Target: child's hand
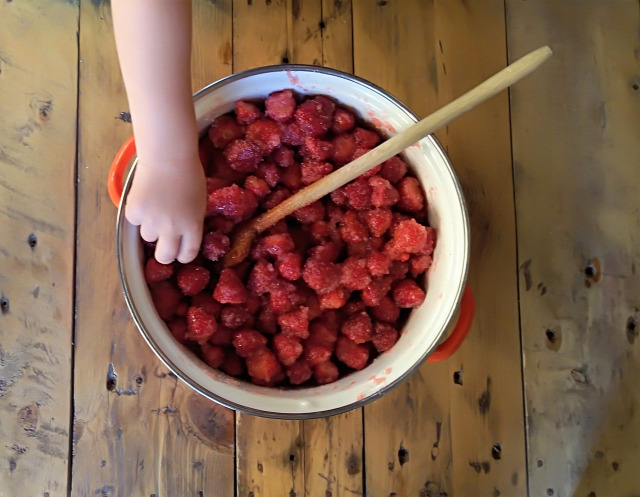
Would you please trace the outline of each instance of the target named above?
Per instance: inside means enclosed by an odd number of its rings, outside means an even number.
[[[198,158],[198,135],[191,91],[190,53],[191,47],[191,0],[111,0],[117,49],[130,106],[139,161],[125,207],[125,216],[133,225],[139,225],[142,238],[148,241],[157,241],[155,256],[160,263],[170,263],[176,258],[183,263],[191,262],[196,256],[201,245],[206,199],[206,186],[203,169]]]
[[[125,216],[131,224],[140,226],[141,237],[148,242],[157,241],[155,256],[159,262],[167,264],[176,259],[182,263],[191,262],[198,254],[202,240],[203,223],[206,204],[206,186],[203,168],[197,155],[177,164],[138,163],[132,185],[126,201]]]

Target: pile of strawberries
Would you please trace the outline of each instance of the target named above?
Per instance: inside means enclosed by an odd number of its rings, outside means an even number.
[[[192,264],[159,264],[153,256],[153,247],[147,244],[145,274],[156,309],[178,342],[192,346],[207,364],[232,376],[244,378],[262,386],[326,384],[368,365],[377,355],[393,346],[410,309],[420,306],[426,297],[418,279],[431,265],[437,232],[427,225],[425,196],[417,179],[409,174],[406,165],[397,155],[324,198],[296,211],[258,238],[247,261],[235,267],[223,269],[221,262],[230,245],[230,234],[235,226],[279,204],[299,189],[314,182],[375,147],[381,139],[377,133],[360,125],[352,112],[322,95],[304,98],[284,89],[259,102],[237,101],[233,113],[217,117],[200,143],[201,159],[207,175],[208,198],[203,241],[199,256]]]

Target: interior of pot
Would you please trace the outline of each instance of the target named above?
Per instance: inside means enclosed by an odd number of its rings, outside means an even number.
[[[209,367],[194,354],[175,340],[155,311],[143,273],[143,256],[137,228],[127,223],[122,212],[131,177],[127,181],[118,216],[117,243],[120,274],[128,306],[143,336],[162,361],[187,384],[204,395],[231,408],[263,416],[300,419],[336,414],[373,400],[410,374],[437,345],[452,318],[461,297],[466,277],[469,251],[469,232],[467,215],[461,191],[451,165],[442,149],[433,137],[428,137],[404,151],[403,156],[423,185],[428,205],[428,221],[437,230],[438,238],[432,264],[426,275],[427,292],[425,302],[412,312],[395,346],[375,359],[371,365],[327,385],[296,389],[264,388],[230,377],[218,370]],[[408,127],[416,121],[416,117],[405,107],[380,89],[367,82],[346,74],[316,67],[287,65],[262,68],[240,73],[220,81],[202,90],[194,97],[199,129],[203,132],[217,116],[232,111],[237,99],[264,98],[274,91],[290,88],[301,94],[324,94],[351,108],[363,119],[370,122],[384,135],[390,136]]]

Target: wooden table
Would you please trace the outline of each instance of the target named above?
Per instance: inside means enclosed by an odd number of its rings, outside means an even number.
[[[227,410],[191,392],[162,366],[136,331],[124,303],[115,265],[114,231],[116,210],[107,198],[106,173],[115,152],[131,131],[113,40],[109,3],[101,0],[5,0],[0,9],[0,496],[208,497],[213,496],[381,497],[524,496],[593,497],[638,495],[640,455],[640,286],[637,273],[640,266],[640,21],[637,1],[477,0],[304,0],[194,0],[193,90],[233,72],[280,62],[319,64],[354,73],[382,86],[424,116],[532,49],[549,43],[556,55],[533,75],[437,133],[461,180],[471,216],[472,256],[469,282],[477,298],[477,318],[463,347],[447,362],[426,365],[394,391],[362,409],[330,418],[308,421],[267,420]]]

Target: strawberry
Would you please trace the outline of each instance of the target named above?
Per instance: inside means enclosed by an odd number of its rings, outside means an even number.
[[[267,338],[257,331],[250,329],[242,329],[234,333],[232,343],[236,350],[236,352],[240,357],[247,358],[257,350],[266,348],[267,342]]]
[[[425,300],[425,293],[417,284],[414,280],[406,279],[397,284],[392,293],[394,300],[399,307],[404,308],[415,308],[420,306]]]
[[[324,293],[336,289],[340,284],[340,280],[341,272],[340,267],[333,263],[316,258],[309,258],[304,266],[302,275],[305,282],[313,289],[321,293]]]
[[[220,323],[231,329],[237,329],[243,327],[251,327],[254,322],[254,318],[245,305],[238,305],[224,305],[221,311],[220,318]]]
[[[169,281],[163,280],[150,286],[151,297],[155,307],[160,317],[165,321],[170,319],[175,313],[181,299],[181,294]]]
[[[350,296],[350,292],[340,285],[339,287],[326,293],[318,294],[318,300],[319,306],[321,310],[334,309],[339,309],[343,307],[346,303]]]
[[[187,342],[186,336],[188,329],[187,323],[185,319],[178,318],[180,319],[174,319],[168,322],[167,324],[170,331],[173,336],[179,343],[183,344]]]
[[[400,195],[391,183],[387,180],[380,176],[376,175],[368,178],[368,182],[372,189],[371,201],[373,206],[379,208],[387,208],[393,206],[399,201]]]
[[[269,383],[275,380],[282,371],[282,367],[274,353],[265,348],[258,350],[247,358],[246,362],[248,373],[253,379]]]
[[[425,205],[425,199],[419,181],[413,177],[404,177],[397,183],[397,190],[400,194],[400,198],[397,204],[397,207],[404,212],[415,213],[422,210]]]
[[[398,340],[398,331],[389,324],[376,322],[374,325],[374,332],[372,342],[378,352],[382,352],[390,349]]]
[[[240,304],[245,303],[247,299],[247,291],[243,283],[233,269],[227,268],[222,271],[219,279],[214,291],[214,299],[221,303]]]
[[[205,233],[200,252],[205,258],[214,262],[220,260],[230,248],[230,242],[229,237],[216,231]]]
[[[237,377],[243,374],[245,367],[243,359],[241,358],[235,353],[231,351],[228,351],[224,361],[220,368],[223,371],[227,374],[231,376]]]
[[[320,385],[331,383],[336,381],[339,377],[339,371],[336,365],[329,361],[327,361],[317,365],[313,368],[313,375],[316,382]]]
[[[334,111],[331,129],[335,134],[340,135],[347,132],[353,130],[355,123],[355,118],[354,114],[345,109],[338,107]]]
[[[188,309],[187,314],[188,333],[186,334],[186,338],[199,343],[205,343],[217,330],[217,323],[215,317],[202,308],[193,306]]]
[[[364,343],[370,340],[372,336],[372,323],[369,316],[365,311],[360,313],[349,316],[342,326],[341,333],[353,341],[354,343],[359,344]]]
[[[311,99],[307,100],[298,106],[294,114],[295,119],[301,130],[308,135],[316,137],[322,136],[331,128],[333,113],[335,109],[335,104],[327,97],[321,95]]]
[[[202,356],[206,363],[210,366],[214,368],[218,368],[224,363],[225,359],[225,354],[222,347],[213,345],[207,342],[206,342],[201,345]]]
[[[278,318],[278,324],[280,325],[281,329],[284,334],[304,339],[309,336],[308,325],[309,327],[309,319],[308,315],[309,311],[308,307],[301,306],[297,310],[282,314]]]
[[[296,102],[292,90],[288,89],[271,93],[265,100],[265,114],[272,119],[279,122],[285,122],[292,118],[296,108]]]
[[[293,385],[300,385],[308,381],[311,377],[313,373],[311,368],[305,359],[301,358],[294,363],[286,368],[286,373],[289,379],[289,382]]]
[[[349,204],[354,209],[360,211],[370,209],[372,206],[372,198],[373,190],[367,179],[362,178],[358,178],[344,187]]]
[[[378,321],[394,324],[399,319],[400,313],[400,309],[396,303],[388,296],[384,296],[381,300],[378,305],[371,308],[370,311],[371,316]]]
[[[296,338],[283,333],[279,333],[274,336],[273,341],[273,348],[281,364],[285,366],[290,366],[295,363],[302,353],[303,351],[303,347],[299,340]]]
[[[253,215],[258,205],[257,198],[251,191],[240,187],[234,184],[214,191],[207,197],[207,207],[211,212],[219,214],[231,220],[238,222],[248,219]]]
[[[353,132],[356,142],[361,148],[365,148],[370,149],[374,148],[380,141],[380,137],[377,132],[360,127],[356,127]]]
[[[177,283],[184,295],[193,296],[205,289],[209,282],[210,274],[208,270],[201,266],[194,264],[187,264],[180,268],[176,276]]]
[[[327,346],[327,345],[310,340],[306,340],[303,345],[304,353],[304,358],[311,367],[316,366],[324,362],[329,361],[332,355],[332,347]]]
[[[365,346],[357,344],[345,336],[339,336],[336,345],[336,351],[335,349],[336,356],[342,363],[351,368],[357,370],[363,369],[367,364],[369,357],[369,351]]]
[[[262,112],[258,106],[250,102],[240,100],[235,102],[235,112],[237,121],[241,124],[249,124],[262,116]]]
[[[243,127],[239,124],[233,116],[229,115],[224,115],[215,119],[208,131],[208,135],[210,140],[216,148],[223,148],[234,139],[243,137],[245,132]]]
[[[397,156],[394,156],[389,159],[383,163],[380,173],[381,176],[389,181],[394,184],[401,180],[407,172],[407,166],[405,162]]]
[[[333,171],[333,165],[329,162],[311,160],[313,161],[303,162],[301,166],[301,180],[304,185],[309,185],[321,179]]]
[[[282,132],[279,125],[274,121],[268,118],[258,119],[247,126],[246,137],[247,139],[257,145],[263,155],[269,155],[274,149],[280,145],[281,141]]]
[[[293,281],[297,280],[301,277],[302,271],[302,257],[298,253],[290,252],[279,257],[276,265],[277,269],[281,276],[288,280]]]
[[[147,260],[145,267],[145,278],[148,283],[156,283],[165,280],[169,278],[173,275],[173,264],[163,264],[157,261],[154,256]]]
[[[223,153],[231,168],[238,172],[247,173],[255,171],[262,158],[263,153],[261,148],[253,142],[246,139],[239,138],[230,142],[224,149]]]
[[[348,290],[363,290],[371,281],[371,277],[366,266],[366,258],[348,257],[342,264],[342,269],[341,282]]]
[[[381,252],[374,251],[369,254],[366,261],[368,271],[373,277],[377,277],[382,276],[388,274],[391,265],[391,261],[390,257],[386,254]]]
[[[208,292],[203,292],[198,294],[191,297],[191,306],[203,308],[207,312],[212,315],[217,319],[219,318],[221,309],[221,304],[213,299],[212,295]]]

